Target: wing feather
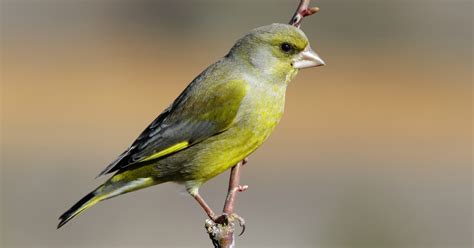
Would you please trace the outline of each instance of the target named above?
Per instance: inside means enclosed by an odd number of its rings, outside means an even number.
[[[240,105],[247,92],[248,87],[246,82],[242,80],[228,80],[218,84],[213,85],[205,82],[195,82],[198,78],[191,83],[175,101],[175,102],[155,119],[140,135],[130,147],[100,173],[99,176],[107,174],[118,170],[125,169],[130,165],[142,162],[159,159],[165,156],[179,151],[224,131],[234,123]]]

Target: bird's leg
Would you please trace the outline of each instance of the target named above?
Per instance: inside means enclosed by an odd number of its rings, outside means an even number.
[[[246,164],[249,158],[245,158],[240,162],[233,167],[232,166],[229,182],[228,194],[226,200],[224,208],[224,214],[218,217],[205,201],[200,195],[199,192],[195,192],[189,191],[190,193],[203,209],[211,220],[215,222],[228,222],[223,220],[231,216],[239,221],[239,224],[245,229],[244,223],[244,219],[233,213],[233,207],[236,193],[245,191],[249,187],[246,185],[239,185],[240,177],[240,167]]]
[[[215,221],[216,219],[217,218],[215,213],[214,212],[205,201],[199,194],[200,193],[195,193],[193,196],[200,205],[204,210],[208,216],[212,221]]]

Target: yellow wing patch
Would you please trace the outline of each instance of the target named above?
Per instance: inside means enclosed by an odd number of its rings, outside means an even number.
[[[189,143],[188,141],[183,141],[165,149],[151,155],[139,161],[140,162],[148,161],[151,160],[156,159],[163,156],[176,152],[185,148],[188,147]]]

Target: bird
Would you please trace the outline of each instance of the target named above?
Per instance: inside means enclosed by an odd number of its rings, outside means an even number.
[[[307,37],[301,29],[291,25],[275,23],[270,25],[255,28],[236,41],[227,54],[200,73],[168,107],[154,120],[122,154],[102,171],[99,175],[114,174],[101,185],[85,196],[59,217],[58,229],[84,211],[99,202],[123,194],[167,182],[175,182],[184,185],[188,193],[198,201],[211,219],[217,218],[199,193],[199,188],[207,181],[225,171],[254,152],[267,139],[281,119],[284,111],[286,90],[289,83],[296,75],[300,69],[325,65],[324,61],[311,47]]]

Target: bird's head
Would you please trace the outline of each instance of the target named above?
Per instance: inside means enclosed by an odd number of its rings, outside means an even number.
[[[231,50],[228,56],[232,56],[240,59],[249,66],[265,74],[273,76],[284,77],[287,81],[293,77],[299,69],[325,65],[324,61],[313,51],[305,34],[300,29],[290,25],[284,24],[273,24],[256,28],[240,39],[237,42]]]

